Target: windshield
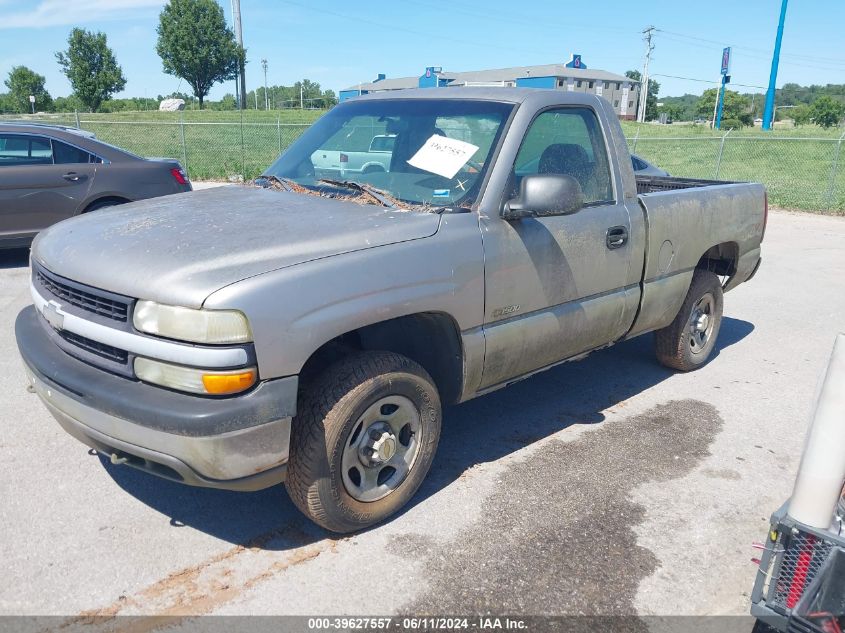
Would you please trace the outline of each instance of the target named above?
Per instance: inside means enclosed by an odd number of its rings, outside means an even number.
[[[340,181],[351,181],[380,191],[401,202],[440,208],[470,205],[474,200],[490,162],[491,154],[514,105],[494,102],[442,99],[394,100],[350,101],[333,109],[314,124],[263,173],[265,177],[273,176],[310,189],[321,189],[339,185]],[[324,180],[336,181],[327,185]]]

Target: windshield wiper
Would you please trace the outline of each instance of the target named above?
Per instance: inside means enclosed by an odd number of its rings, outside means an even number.
[[[291,180],[285,178],[281,178],[274,175],[262,175],[258,180],[262,178],[271,183],[275,183],[284,190],[288,192],[296,192],[301,186]]]
[[[355,190],[367,195],[378,203],[385,207],[394,208],[401,206],[400,202],[385,192],[375,188],[367,184],[349,180],[320,179],[318,182],[325,183],[334,186]]]

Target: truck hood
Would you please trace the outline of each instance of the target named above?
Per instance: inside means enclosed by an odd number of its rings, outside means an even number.
[[[133,297],[198,308],[211,293],[242,279],[316,259],[430,236],[438,231],[440,215],[397,210],[371,205],[255,188],[229,186],[145,200],[106,209],[64,221],[40,233],[33,244],[32,257],[55,274],[102,289]]]

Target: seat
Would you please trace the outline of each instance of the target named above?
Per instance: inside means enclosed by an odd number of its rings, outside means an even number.
[[[548,146],[541,154],[538,165],[538,173],[545,174],[559,174],[572,176],[578,181],[585,195],[589,199],[594,188],[593,177],[594,167],[586,151],[581,145],[558,143]]]

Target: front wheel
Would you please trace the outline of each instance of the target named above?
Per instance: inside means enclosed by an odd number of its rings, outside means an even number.
[[[655,349],[658,360],[665,366],[682,371],[694,370],[706,363],[714,348],[721,324],[723,308],[723,291],[718,277],[711,271],[696,269],[689,290],[683,304],[673,322],[668,326],[655,332]]]
[[[427,372],[409,358],[390,352],[361,352],[345,358],[329,368],[304,391],[298,415],[293,424],[286,487],[295,505],[314,522],[331,531],[352,532],[380,522],[402,508],[416,492],[430,468],[440,435],[441,407],[438,392]]]

